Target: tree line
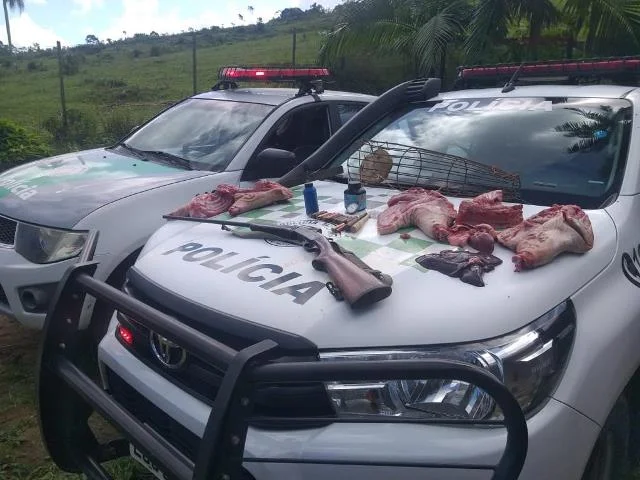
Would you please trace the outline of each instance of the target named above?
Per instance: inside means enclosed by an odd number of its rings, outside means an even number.
[[[461,65],[548,59],[605,56],[634,55],[640,46],[640,0],[346,0],[332,9],[327,9],[315,2],[306,11],[295,7],[276,12],[275,17],[265,23],[262,18],[255,18],[253,5],[246,6],[247,15],[238,12],[238,17],[245,25],[215,26],[198,30],[199,46],[231,43],[269,34],[274,28],[294,28],[302,22],[313,20],[312,28],[322,32],[323,39],[318,52],[318,63],[331,67],[338,77],[337,85],[377,94],[397,81],[411,77],[427,75],[440,77],[451,83],[456,66]],[[106,47],[141,43],[177,45],[187,42],[183,32],[128,35],[123,31],[123,38],[103,40],[92,34],[86,36],[86,44],[68,48],[81,53],[94,53]],[[7,10],[25,8],[23,0],[3,0],[8,37],[10,33]],[[14,50],[19,53],[54,54],[35,46]]]
[[[306,10],[296,7],[287,8],[277,11],[272,19],[265,23],[262,17],[254,17],[255,8],[251,5],[246,6],[249,15],[237,14],[240,24],[233,22],[228,26],[222,24],[196,30],[192,28],[187,29],[189,33],[193,32],[207,34],[215,33],[222,34],[231,34],[230,40],[235,40],[234,35],[253,34],[260,34],[265,32],[267,26],[275,27],[280,25],[294,23],[299,21],[312,20],[328,21],[333,13],[317,3],[313,3]],[[101,39],[93,33],[85,36],[85,45],[66,46],[67,50],[82,50],[86,47],[94,47],[129,44],[150,41],[175,40],[186,33],[186,31],[161,33],[156,32],[128,34],[124,29],[120,38],[109,38]],[[25,8],[24,0],[2,0],[4,13],[5,25],[8,41],[7,46],[0,42],[0,54],[14,54],[49,53],[53,52],[53,48],[42,49],[38,42],[26,47],[16,48],[12,41],[9,12],[15,10],[22,14]]]
[[[357,51],[402,56],[415,75],[432,75],[445,77],[450,55],[459,63],[470,64],[581,57],[631,55],[636,54],[640,45],[640,0],[349,0],[334,9],[335,25],[326,35],[320,51],[320,60],[325,63],[334,63],[342,57]]]

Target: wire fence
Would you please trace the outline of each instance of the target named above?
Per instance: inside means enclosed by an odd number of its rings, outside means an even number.
[[[67,105],[64,78],[64,58],[60,41],[57,41],[56,47],[57,52],[60,98],[62,124],[66,129],[69,121],[67,112]],[[191,67],[192,93],[195,95],[198,91],[198,61],[197,50],[198,46],[197,41],[197,33],[193,30],[190,35],[191,39]],[[291,33],[292,37],[291,50],[291,65],[296,66],[297,31],[294,27]],[[127,107],[151,105],[154,106],[168,104],[172,102],[157,102],[149,104],[139,104],[131,103]],[[123,104],[117,104],[110,107],[119,107]]]
[[[94,105],[87,103],[69,102],[65,85],[66,75],[65,55],[59,41],[56,46],[58,68],[59,100],[60,107],[58,116],[49,117],[39,122],[40,127],[49,132],[53,137],[58,150],[64,151],[75,148],[100,146],[123,137],[133,128],[149,119],[180,99],[141,102],[124,100],[105,104]],[[193,95],[198,92],[198,46],[197,33],[193,31],[184,36],[190,39],[191,86]],[[291,31],[291,64],[296,66],[297,32],[295,28]],[[96,83],[108,81],[96,79]],[[134,98],[138,92],[132,92]]]

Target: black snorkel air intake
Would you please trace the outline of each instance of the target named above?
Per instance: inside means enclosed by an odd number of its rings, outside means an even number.
[[[402,106],[416,102],[423,102],[438,95],[441,88],[441,78],[423,78],[404,82],[390,89],[359,111],[320,147],[302,163],[281,177],[278,182],[284,186],[291,187],[320,178],[324,178],[334,175],[328,171],[319,172],[362,133],[390,112]],[[335,173],[339,172],[338,166]]]

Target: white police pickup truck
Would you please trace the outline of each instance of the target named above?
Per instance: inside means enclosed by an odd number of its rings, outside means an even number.
[[[230,220],[271,226],[306,225],[316,227],[371,268],[392,277],[392,293],[355,310],[327,284],[332,271],[314,268],[316,256],[288,238],[262,237],[231,224],[224,228],[211,222],[230,222],[225,214],[212,219],[171,220],[152,235],[129,273],[123,292],[91,277],[99,262],[83,262],[70,270],[46,325],[39,372],[39,412],[44,442],[59,468],[105,478],[99,463],[120,456],[131,455],[162,479],[391,479],[622,480],[637,454],[638,370],[640,363],[640,231],[638,227],[640,204],[640,88],[622,85],[576,85],[580,79],[640,74],[640,58],[460,69],[461,84],[489,83],[505,88],[468,88],[439,93],[439,80],[418,80],[398,85],[364,108],[307,160],[278,180],[295,193],[291,201],[254,210]],[[410,184],[408,165],[421,167],[421,179],[438,187],[454,205],[499,185],[519,198],[525,219],[555,204],[579,205],[588,215],[595,240],[586,254],[561,254],[545,266],[516,272],[512,263],[513,253],[497,243],[493,254],[503,263],[485,275],[482,288],[422,267],[415,259],[451,248],[413,228],[381,236],[372,218],[356,233],[331,234],[331,226],[306,216],[301,184],[314,181],[321,210],[343,212],[344,179],[357,167],[361,152],[375,145],[407,146],[393,157],[390,177],[407,181],[366,187],[368,213],[374,218],[387,208],[388,199]],[[97,384],[83,365],[83,348],[77,327],[79,307],[85,294],[108,300],[117,311],[98,349],[100,380]],[[95,410],[117,426],[124,437],[107,446],[96,444],[85,420]],[[459,163],[485,173],[470,180],[458,169],[455,190],[440,173]]]
[[[260,178],[277,178],[302,161],[356,112],[376,97],[354,93],[323,90],[321,82],[330,73],[325,68],[299,68],[223,67],[219,73],[219,81],[211,90],[180,101],[150,120],[113,146],[47,158],[11,169],[0,175],[0,312],[15,318],[28,327],[41,329],[54,291],[67,268],[76,261],[91,229],[99,229],[100,235],[95,254],[101,263],[95,276],[113,285],[121,285],[127,268],[131,265],[150,234],[164,222],[161,215],[178,207],[197,194],[213,190],[220,182],[244,186]],[[239,88],[238,81],[273,82],[283,81],[299,83],[300,88]],[[84,318],[89,319],[93,306],[92,302],[86,302]]]

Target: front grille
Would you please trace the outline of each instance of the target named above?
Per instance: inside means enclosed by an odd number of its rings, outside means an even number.
[[[174,370],[163,367],[156,357],[151,347],[150,330],[129,318],[119,314],[119,320],[132,330],[134,341],[132,346],[121,343],[139,359],[157,373],[205,403],[212,406],[223,378],[224,372],[191,354],[187,355],[187,361],[180,369]],[[317,424],[322,424],[335,415],[332,405],[323,384],[319,382],[290,385],[272,384],[258,387],[254,399],[254,411],[255,415],[273,416],[285,419],[289,417],[311,417],[319,419]],[[248,347],[255,342],[222,332],[204,332],[213,338],[238,350]],[[163,312],[189,324],[188,319],[150,301],[128,283],[124,289],[128,294]]]
[[[141,422],[147,424],[189,459],[195,462],[200,442],[200,438],[175,420],[139,393],[111,370],[106,369],[110,392],[114,399]]]
[[[134,341],[132,346],[127,346],[135,356],[157,372],[204,402],[211,406],[219,388],[222,378],[222,373],[209,366],[193,355],[189,355],[185,364],[178,370],[172,370],[163,368],[156,358],[151,348],[150,331],[138,323],[119,315],[120,322],[125,324],[133,333]]]
[[[17,222],[8,218],[0,216],[0,244],[10,245],[14,245],[17,225]]]

